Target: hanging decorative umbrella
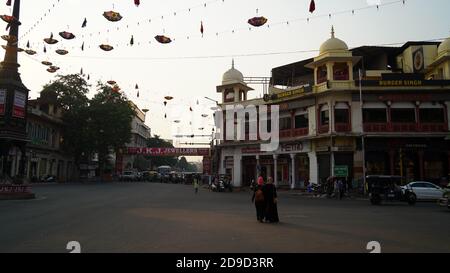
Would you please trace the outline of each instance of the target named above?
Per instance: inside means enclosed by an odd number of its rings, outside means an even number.
[[[36,53],[36,51],[29,49],[24,51],[29,55],[35,55]]]
[[[50,70],[51,69],[56,71],[61,69],[60,68],[56,66],[50,66]]]
[[[140,4],[140,0],[134,0],[134,4],[138,7]]]
[[[193,112],[193,108],[191,107],[188,109],[192,112]]]
[[[1,38],[6,41],[9,42],[13,43],[17,42],[17,38],[16,36],[6,35],[2,35]]]
[[[137,83],[135,86],[135,89],[139,89],[139,87]]]
[[[203,38],[204,32],[204,28],[202,20],[201,23],[200,31],[202,35]]]
[[[46,53],[47,53],[47,50],[45,44],[44,47],[43,52]]]
[[[167,119],[167,115],[166,113],[164,117]]]
[[[116,85],[116,81],[112,80],[107,81],[107,83],[111,85]]]
[[[70,40],[75,38],[75,35],[73,33],[65,31],[61,32],[58,34],[63,38],[67,40]]]
[[[137,94],[137,98],[139,98],[140,94],[138,90]]]
[[[268,19],[267,19],[264,17],[254,17],[250,19],[249,18],[248,23],[251,25],[255,27],[259,27],[262,26],[267,23]]]
[[[26,45],[27,48],[30,48],[30,42],[28,41]]]
[[[134,38],[133,34],[130,41],[130,45],[133,46],[134,44]]]
[[[56,70],[49,68],[46,70],[50,73],[55,73],[56,71]]]
[[[172,42],[172,40],[170,38],[163,35],[158,35],[154,37],[156,38],[155,39],[160,43],[163,44],[167,44]]]
[[[198,129],[200,130],[201,131],[202,131],[206,128],[202,127]]]
[[[164,101],[164,106],[167,106],[167,101]]]
[[[11,6],[11,2],[13,2],[11,0],[7,0],[7,1],[6,5],[9,6]]]
[[[81,47],[81,50],[84,51],[84,46],[85,44],[84,41]]]
[[[206,114],[202,114],[203,119],[204,118],[208,117],[208,115]]]
[[[87,18],[85,18],[82,24],[82,28],[85,28],[87,25]]]
[[[81,75],[85,74],[83,73],[83,71],[84,73],[83,68],[81,68],[80,72],[80,76]]]
[[[24,49],[20,48],[17,48],[17,52],[24,52]]]
[[[316,9],[315,2],[314,0],[311,0],[309,10],[310,13],[313,13],[315,10]]]
[[[165,96],[164,98],[169,101],[173,99],[173,97],[171,96]]]
[[[17,19],[16,17],[8,15],[1,15],[0,18],[5,22],[9,24],[16,23],[21,24]]]
[[[120,14],[120,13],[112,11],[107,11],[109,12],[104,12],[103,15],[107,20],[112,22],[116,22],[120,21],[123,17]]]
[[[65,55],[69,53],[67,50],[59,49],[55,51],[57,54],[61,55]]]
[[[149,109],[142,109],[142,113],[143,111],[145,114],[150,111],[149,110]]]
[[[50,45],[58,43],[58,40],[54,39],[53,38],[53,33],[50,34],[52,35],[48,38],[45,38],[44,41],[48,44],[52,44]]]
[[[180,123],[182,121],[178,120],[175,120],[174,123]]]
[[[106,44],[103,44],[99,46],[102,50],[106,51],[110,51],[114,49],[115,48],[110,45]]]
[[[52,66],[53,64],[51,62],[47,61],[42,61],[42,64],[46,66]]]

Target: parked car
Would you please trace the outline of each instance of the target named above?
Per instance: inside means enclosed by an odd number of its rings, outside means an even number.
[[[409,183],[405,186],[401,187],[404,189],[409,188],[413,191],[416,196],[418,200],[438,200],[443,197],[444,191],[442,188],[432,183],[423,181],[417,181]]]
[[[140,176],[139,176],[138,172],[132,171],[124,171],[122,175],[120,175],[119,180],[122,181],[138,181]]]
[[[366,178],[368,190],[370,197],[370,202],[374,205],[380,205],[382,201],[397,201],[406,202],[411,205],[415,205],[417,198],[415,194],[410,187],[400,187],[402,178],[398,176],[367,176]]]
[[[449,210],[450,208],[450,182],[444,190],[444,193],[442,197],[438,202],[440,206],[447,207]]]

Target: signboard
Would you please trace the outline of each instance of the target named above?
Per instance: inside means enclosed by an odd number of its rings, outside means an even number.
[[[5,113],[5,109],[6,97],[7,91],[4,89],[0,89],[0,115],[4,115]]]
[[[12,116],[18,118],[25,118],[25,110],[26,98],[26,94],[22,92],[16,91],[15,92],[14,99]]]
[[[334,169],[334,176],[337,177],[348,177],[349,175],[348,166],[335,166]]]
[[[127,148],[125,153],[131,155],[136,155],[157,156],[210,156],[210,149],[206,148],[146,148],[132,147]]]
[[[296,142],[294,143],[290,143],[280,144],[278,150],[274,153],[278,154],[289,153],[305,153],[310,152],[310,147],[309,142]],[[266,152],[265,151],[261,151],[260,147],[248,147],[246,148],[242,148],[241,150],[242,154],[266,154]]]
[[[307,92],[311,90],[310,86],[306,87],[302,87],[297,89],[286,91],[276,94],[268,94],[264,95],[264,101],[267,102],[275,103],[299,97],[303,95]]]

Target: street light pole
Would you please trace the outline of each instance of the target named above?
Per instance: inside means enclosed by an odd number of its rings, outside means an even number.
[[[361,128],[361,134],[362,150],[363,170],[363,185],[364,193],[366,193],[366,169],[365,150],[365,137],[364,126],[363,107],[362,88],[362,72],[360,68],[359,70],[359,90],[360,100]]]

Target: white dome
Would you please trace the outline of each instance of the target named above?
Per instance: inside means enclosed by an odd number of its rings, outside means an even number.
[[[450,38],[445,39],[439,46],[438,49],[438,54],[444,53],[448,51],[450,51]]]
[[[231,69],[224,73],[222,81],[223,86],[224,85],[238,83],[244,83],[244,77],[242,73],[234,68],[234,61]]]
[[[335,38],[334,28],[332,28],[332,37],[323,43],[320,48],[320,54],[322,54],[331,51],[346,51],[349,49],[348,48],[347,44],[343,41],[337,38]]]

